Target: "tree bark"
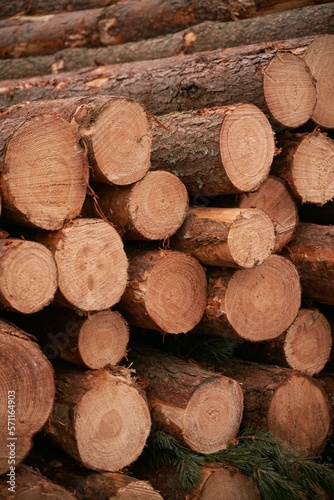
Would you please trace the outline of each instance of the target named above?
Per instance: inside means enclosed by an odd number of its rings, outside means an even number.
[[[35,116],[32,110],[27,107],[25,116],[16,119],[8,114],[2,117],[0,131],[0,182],[3,207],[3,215],[9,222],[52,230],[58,229],[67,221],[77,216],[80,212],[85,198],[88,179],[88,166],[86,151],[80,144],[80,136],[77,126],[54,114],[47,114]]]
[[[273,339],[279,336],[289,327],[296,317],[300,306],[301,298],[299,277],[296,269],[289,260],[277,255],[271,255],[261,264],[251,269],[234,270],[225,268],[211,268],[208,272],[208,297],[204,315],[194,331],[201,333],[258,342]]]
[[[0,85],[0,106],[4,107],[13,104],[30,100],[45,100],[75,96],[103,94],[132,98],[141,103],[153,114],[163,114],[171,112],[197,108],[202,109],[207,107],[233,105],[236,103],[245,102],[254,104],[264,111],[268,113],[263,93],[263,71],[277,52],[287,50],[302,55],[310,42],[314,40],[314,36],[305,38],[274,42],[264,42],[257,44],[197,54],[180,56],[150,61],[143,61],[105,66],[93,69],[21,80],[3,80]]]
[[[151,132],[147,114],[141,105],[131,99],[117,98],[106,96],[95,96],[91,98],[75,98],[23,103],[9,108],[0,113],[0,117],[6,120],[23,120],[27,115],[56,115],[69,122],[78,125],[80,136],[86,146],[93,180],[118,185],[125,185],[133,183],[141,179],[147,172],[150,166]]]
[[[274,248],[275,236],[273,224],[271,220],[262,210],[252,209],[201,207],[191,207],[183,225],[171,239],[170,244],[173,249],[185,252],[195,257],[202,263],[207,265],[216,266],[251,268],[261,263],[270,256]]]
[[[71,492],[47,479],[38,471],[26,465],[21,465],[12,476],[13,487],[7,481],[11,479],[7,476],[0,477],[0,498],[8,498],[17,499],[28,498],[32,500],[40,498],[47,500],[56,500],[60,498],[64,500],[74,500],[76,497]]]
[[[330,357],[332,342],[331,329],[326,317],[317,310],[305,309],[300,309],[299,313],[290,327],[281,335],[272,341],[241,345],[237,354],[246,359],[272,364],[294,369],[311,376],[317,374],[324,368]]]
[[[4,308],[26,314],[30,314],[40,310],[49,304],[54,298],[57,288],[57,266],[52,254],[48,249],[38,243],[30,241],[12,238],[0,239],[0,303]]]
[[[16,0],[12,2],[7,2],[7,0],[0,0],[0,18],[3,19],[16,15],[38,15],[66,11],[80,10],[107,6],[115,3],[120,0],[27,0]]]
[[[107,370],[81,371],[60,368],[56,372],[56,398],[52,413],[45,426],[45,431],[47,435],[53,442],[85,467],[94,470],[118,471],[129,465],[139,456],[143,449],[151,427],[150,413],[146,400],[135,385],[126,369],[119,369],[113,373]]]
[[[238,204],[240,208],[254,208],[263,210],[269,216],[273,222],[275,230],[275,240],[274,251],[278,252],[290,241],[293,236],[299,221],[297,205],[287,185],[283,180],[273,176],[269,176],[267,180],[262,184],[258,190],[252,193],[246,193],[241,195]]]
[[[222,367],[220,371],[226,376],[230,377],[242,384],[244,392],[245,404],[242,427],[246,428],[267,430],[277,436],[288,449],[295,453],[299,453],[307,457],[314,457],[323,451],[330,426],[331,420],[328,398],[318,382],[314,379],[297,371],[289,369],[248,362],[234,361],[231,365]]]
[[[183,222],[186,216],[188,208],[188,196],[186,188],[176,176],[168,172],[161,171],[147,172],[144,178],[131,186],[114,188],[107,186],[95,185],[94,189],[97,199],[87,197],[83,209],[83,215],[90,217],[102,216],[110,221],[124,239],[133,240],[153,240],[166,239],[176,232]]]
[[[52,73],[75,70],[86,67],[90,67],[120,63],[164,58],[173,56],[200,52],[263,42],[264,41],[285,40],[295,37],[301,37],[334,32],[333,7],[331,3],[305,7],[241,20],[227,22],[207,21],[178,32],[150,39],[124,43],[119,45],[92,48],[88,47],[79,47],[60,50],[51,55],[31,56],[12,59],[0,59],[0,75],[1,79],[25,78]]]
[[[169,114],[159,117],[159,123],[153,123],[153,137],[151,157],[152,168],[164,169],[178,175],[187,188],[191,196],[227,194],[243,191],[252,191],[258,188],[268,175],[275,151],[274,136],[270,123],[260,109],[253,105],[247,104],[240,104],[232,106]]]
[[[278,123],[284,127],[291,128],[296,128],[301,126],[307,122],[311,117],[315,107],[317,99],[316,84],[306,63],[297,55],[288,52],[286,53],[278,53],[269,64],[264,73],[263,88],[266,103],[271,114]]]
[[[290,186],[297,201],[304,203],[311,203],[322,205],[334,198],[333,156],[334,154],[334,141],[324,133],[316,130],[315,132],[300,134],[287,134],[281,137],[278,143],[283,152],[275,157],[272,171],[286,180]]]
[[[287,247],[287,255],[297,268],[300,278],[303,293],[309,301],[317,301],[329,304],[334,305],[334,226],[324,226],[308,223],[300,223],[294,237]]]
[[[67,224],[60,230],[56,232],[36,234],[36,239],[48,247],[54,255],[58,269],[58,289],[55,299],[71,308],[84,312],[105,310],[117,303],[125,289],[127,278],[127,272],[128,264],[122,241],[116,230],[107,222],[97,219],[90,219],[80,218]]]
[[[4,474],[13,471],[19,465],[29,452],[32,446],[32,438],[44,425],[52,409],[55,394],[54,377],[52,366],[44,356],[41,350],[31,337],[11,324],[1,321],[0,326],[1,349],[0,356],[1,401],[0,416],[1,427],[0,438],[0,473]]]
[[[241,422],[243,409],[243,397],[241,388],[236,382],[229,378],[218,376],[214,373],[175,357],[145,346],[134,346],[129,353],[129,357],[138,376],[147,385],[146,392],[152,411],[152,416],[156,423],[175,436],[192,449],[200,453],[209,453],[226,448],[230,439],[236,436]]]
[[[184,253],[170,250],[129,250],[127,254],[129,259],[129,276],[127,286],[118,306],[130,324],[163,332],[176,334],[188,332],[199,322],[205,309],[206,295],[206,278],[204,269],[196,259]]]
[[[316,82],[316,86],[317,98],[315,107],[312,116],[313,121],[322,127],[332,129],[334,128],[334,99],[333,94],[330,90],[334,75],[334,35],[327,34],[319,37],[310,45],[304,56],[304,59],[310,70]]]

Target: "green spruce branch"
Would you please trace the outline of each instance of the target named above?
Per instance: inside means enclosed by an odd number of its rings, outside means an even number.
[[[227,449],[211,454],[197,454],[182,444],[171,435],[163,431],[156,431],[150,435],[144,458],[152,467],[157,468],[162,465],[170,465],[175,467],[178,471],[182,487],[187,491],[195,487],[201,481],[201,467],[214,462],[229,463],[237,467],[245,474],[253,478],[257,483],[263,500],[277,500],[283,498],[291,500],[312,500],[324,498],[332,498],[334,490],[334,468],[328,464],[322,464],[287,451],[270,432],[262,431],[253,432],[244,430]]]

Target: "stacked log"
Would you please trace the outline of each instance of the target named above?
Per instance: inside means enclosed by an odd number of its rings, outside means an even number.
[[[18,16],[0,22],[0,53],[9,56],[53,52],[63,44],[79,46],[117,44],[126,51],[125,41],[142,39],[142,46],[159,33],[169,34],[158,43],[183,43],[182,54],[170,45],[171,57],[116,64],[29,79],[0,81],[0,168],[0,187],[3,204],[1,250],[0,301],[4,317],[18,325],[1,322],[5,362],[0,375],[13,410],[12,393],[18,394],[18,412],[27,407],[26,416],[17,427],[14,471],[29,454],[33,436],[43,427],[43,441],[59,447],[81,467],[82,475],[68,469],[47,478],[81,498],[96,496],[98,490],[105,496],[161,498],[149,484],[120,474],[141,456],[152,426],[168,432],[181,444],[203,455],[228,448],[241,429],[260,428],[275,434],[282,446],[307,458],[321,455],[331,428],[330,399],[317,380],[329,359],[332,342],[330,327],[321,304],[334,305],[332,285],[333,237],[331,226],[300,222],[300,203],[328,205],[334,197],[332,96],[328,90],[330,79],[323,66],[331,62],[334,37],[323,22],[324,36],[316,37],[318,28],[267,41],[252,39],[255,44],[224,48],[212,38],[210,47],[201,45],[201,29],[222,29],[222,23],[192,25],[206,19],[232,20],[230,26],[246,27],[232,16],[251,17],[261,8],[238,2],[241,11],[214,8],[206,2],[129,1],[88,4],[86,10],[27,17]],[[179,339],[200,335],[236,341],[253,362],[237,360],[209,368],[136,342],[145,330]],[[260,498],[251,480],[222,463],[201,470],[201,481],[186,498],[216,498],[224,481],[225,494],[235,499],[237,490],[249,497]],[[2,474],[12,473],[6,452],[2,457]],[[32,25],[41,27],[42,38],[34,29],[24,42],[20,38]],[[58,25],[57,19],[65,21],[63,35],[49,27]],[[306,11],[329,13],[328,5]],[[43,493],[46,479],[40,478],[36,487]],[[149,20],[143,6],[153,6]],[[44,29],[49,30],[49,41],[43,42]],[[39,348],[25,332],[35,335]],[[268,0],[268,9],[281,2]],[[183,494],[178,484],[175,491],[181,499]],[[38,378],[46,381],[43,387],[35,383]],[[160,492],[168,499],[168,487]],[[10,32],[12,43],[3,38]]]

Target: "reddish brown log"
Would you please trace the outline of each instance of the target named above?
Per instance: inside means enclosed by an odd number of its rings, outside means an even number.
[[[58,276],[56,263],[50,251],[42,245],[38,243],[30,241],[11,238],[0,239],[0,302],[3,307],[7,309],[17,311],[21,313],[30,314],[40,310],[50,303],[53,299],[57,289]]]
[[[81,146],[78,128],[74,123],[70,123],[55,114],[48,114],[35,116],[33,110],[26,108],[25,117],[11,117],[9,112],[1,121],[0,136],[0,182],[3,206],[3,215],[9,221],[16,223],[38,227],[51,230],[59,229],[65,222],[77,216],[80,212],[85,198],[88,179],[88,165],[85,148]]]
[[[11,324],[0,321],[0,330],[1,349],[0,356],[0,389],[1,395],[0,420],[1,424],[0,441],[0,475],[12,471],[19,465],[29,452],[32,446],[32,438],[44,425],[52,409],[55,394],[54,377],[52,366],[43,354],[41,350],[31,337]]]
[[[64,488],[48,480],[38,471],[26,465],[22,465],[9,477],[4,475],[0,480],[0,498],[10,498],[18,500],[22,499],[37,500],[42,498],[46,500],[55,500],[59,499],[68,500],[74,500],[76,496]]]
[[[114,188],[107,186],[94,186],[94,191],[98,199],[87,198],[83,210],[83,215],[96,217],[102,216],[110,221],[124,239],[135,240],[152,240],[165,239],[174,234],[184,221],[188,208],[188,196],[186,188],[176,176],[168,172],[161,171],[147,172],[143,179],[128,187],[120,187]]]
[[[101,7],[115,3],[120,0],[16,0],[12,2],[7,2],[7,0],[1,0],[0,5],[0,18],[4,19],[18,14],[23,15],[39,15],[53,12],[66,11],[89,9],[96,7]]]
[[[260,43],[264,40],[272,41],[334,32],[333,7],[331,3],[288,10],[277,13],[229,22],[207,21],[181,31],[152,39],[129,42],[118,45],[94,48],[80,47],[61,50],[52,55],[30,56],[23,58],[5,59],[0,60],[0,79],[26,78],[35,76],[74,70],[82,68],[134,61],[165,58],[181,54],[188,54],[248,44]]]
[[[334,35],[327,34],[319,37],[311,44],[305,54],[304,59],[310,70],[316,82],[317,99],[315,107],[311,118],[320,126],[331,129],[334,128],[334,98],[331,90],[331,83],[334,78]]]
[[[27,115],[57,115],[69,122],[77,124],[79,129],[80,135],[87,148],[89,161],[91,167],[93,180],[120,185],[131,184],[141,179],[147,172],[150,166],[151,132],[146,112],[141,105],[131,99],[117,98],[106,96],[96,96],[92,98],[75,98],[36,102],[23,103],[6,109],[0,114],[0,118],[16,120],[24,119]]]
[[[75,96],[103,94],[132,98],[141,103],[153,114],[160,114],[189,109],[231,105],[242,102],[253,103],[267,113],[263,92],[263,71],[277,52],[287,50],[302,55],[310,42],[314,40],[314,36],[278,42],[268,42],[191,55],[185,55],[151,61],[143,61],[106,66],[89,70],[18,80],[3,80],[0,85],[0,107],[30,100],[47,100]]]
[[[298,201],[318,204],[322,205],[334,198],[334,166],[333,162],[334,148],[334,141],[325,134],[315,130],[314,132],[302,134],[289,134],[279,140],[279,145],[282,150],[281,154],[277,155],[274,160],[273,168],[273,172],[284,178],[290,186],[295,196]]]
[[[319,373],[325,366],[329,359],[331,350],[332,342],[331,328],[325,316],[317,310],[305,309],[301,309],[296,318],[289,328],[279,337],[269,342],[249,343],[242,345],[237,354],[247,359],[281,366],[298,370],[311,376]]]
[[[200,194],[213,195],[236,193],[243,191],[252,191],[258,188],[268,175],[275,151],[274,136],[272,129],[265,115],[256,106],[249,104],[240,104],[227,107],[213,108],[180,113],[175,113],[159,116],[159,123],[153,123],[153,138],[151,158],[153,169],[164,169],[178,175],[187,188],[190,195],[195,196]]]
[[[138,345],[133,347],[129,353],[129,358],[138,376],[147,387],[146,389],[152,412],[153,419],[166,430],[174,435],[192,449],[200,453],[209,453],[226,448],[230,439],[236,436],[241,422],[243,410],[243,400],[242,389],[234,380],[221,376],[175,357],[147,347]]]
[[[334,226],[324,226],[308,223],[300,223],[294,237],[287,247],[286,253],[296,267],[300,276],[303,293],[309,300],[313,300],[329,304],[334,305]]]
[[[275,242],[274,251],[279,252],[287,243],[292,237],[296,229],[298,222],[298,212],[296,203],[288,187],[283,180],[273,176],[269,176],[267,180],[262,184],[258,190],[252,193],[246,193],[240,196],[239,204],[240,208],[254,208],[263,210],[269,216],[273,222],[275,230]]]
[[[151,427],[151,422],[149,409],[145,399],[132,380],[128,371],[124,368],[114,372],[105,370],[85,371],[78,371],[66,369],[60,369],[56,371],[56,398],[52,413],[45,426],[45,432],[53,442],[85,467],[94,470],[118,471],[132,463],[139,456],[143,449]]]
[[[211,268],[208,272],[208,299],[204,314],[201,321],[196,327],[196,332],[257,342],[276,338],[280,335],[291,325],[299,310],[301,299],[301,291],[298,273],[294,265],[289,261],[281,256],[271,255],[266,261],[251,269],[241,269],[236,271],[225,268]]]
[[[328,399],[320,384],[315,379],[294,370],[261,364],[247,362],[235,361],[232,365],[221,367],[221,371],[224,375],[232,378],[242,385],[244,392],[245,404],[242,427],[246,428],[267,430],[277,436],[290,451],[309,457],[314,457],[323,451],[330,428],[331,417]]]
[[[270,112],[276,121],[284,127],[293,128],[299,127],[308,121],[311,117],[315,107],[317,98],[316,85],[309,69],[305,62],[298,56],[288,52],[278,53],[272,60],[265,70],[263,82],[265,99]]]
[[[204,264],[215,266],[238,267],[251,268],[267,259],[274,249],[275,237],[273,222],[262,210],[252,209],[201,207],[191,207],[183,225],[171,239],[170,244],[173,249],[185,252],[195,257]]]
[[[129,260],[129,278],[126,289],[119,304],[120,309],[130,324],[163,332],[176,334],[188,332],[199,322],[204,312],[206,300],[206,278],[204,269],[196,259],[184,253],[170,250],[162,250],[138,251],[134,250],[127,252]]]
[[[88,219],[82,218],[70,222],[57,232],[39,233],[35,236],[39,241],[51,249],[54,255],[58,269],[58,291],[55,299],[71,308],[85,312],[102,310],[107,309],[117,303],[125,289],[127,278],[127,270],[128,264],[122,241],[116,230],[107,222],[97,219]]]

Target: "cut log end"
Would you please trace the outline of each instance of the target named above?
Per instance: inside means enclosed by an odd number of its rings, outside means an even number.
[[[77,407],[77,416],[75,428],[79,454],[82,462],[85,467],[96,470],[117,471],[132,463],[142,452],[151,427],[150,413],[146,402],[137,390],[128,383],[120,383],[119,379],[113,376],[101,380],[93,389],[85,394]]]
[[[295,128],[304,124],[311,118],[317,99],[315,83],[307,66],[303,60],[298,56],[288,52],[277,53],[264,72],[263,85],[265,99],[270,112],[277,122],[286,127]]]
[[[245,475],[237,468],[230,466],[223,466],[213,471],[206,480],[204,484],[201,488],[200,496],[201,500],[217,500],[218,498],[222,500],[229,500],[238,498],[238,500],[260,500],[260,493],[255,481],[250,477]],[[191,496],[191,500],[195,500],[195,497]]]
[[[204,311],[206,300],[206,278],[204,270],[197,260],[187,255],[180,252],[166,252],[155,264],[151,271],[147,280],[145,306],[149,316],[161,331],[171,333],[185,333],[189,331],[199,322]]]
[[[116,230],[107,222],[97,219],[83,219],[72,221],[60,231],[62,235],[62,243],[58,245],[55,255],[59,273],[59,290],[69,304],[82,311],[95,311],[107,309],[118,302],[126,286],[128,264],[122,241]]]
[[[86,152],[80,144],[80,137],[76,126],[57,116],[45,115],[32,117],[17,129],[8,143],[5,159],[5,167],[1,179],[4,209],[10,219],[17,223],[49,230],[55,230],[61,228],[65,222],[79,215],[85,198],[88,179],[88,164],[86,158]]]
[[[237,435],[241,423],[243,411],[243,397],[242,390],[237,382],[227,378],[223,377],[210,380],[200,386],[194,393],[187,405],[183,421],[183,438],[190,448],[201,453],[212,453],[227,448],[230,439]]]
[[[140,181],[133,188],[129,202],[128,210],[131,219],[132,225],[136,233],[147,239],[153,240],[169,238],[181,225],[185,218],[188,207],[188,196],[187,191],[183,183],[174,175],[168,172],[160,171],[150,172]]]
[[[225,307],[227,318],[232,326],[245,340],[254,341],[268,340],[277,337],[289,327],[297,315],[301,301],[301,290],[298,272],[293,264],[282,256],[271,255],[266,261],[252,269],[243,269],[235,272],[230,281],[226,290]]]
[[[28,314],[36,312],[40,310],[50,303],[53,299],[57,288],[57,269],[55,261],[50,251],[42,245],[35,242],[12,239],[0,240],[0,301],[4,307],[18,312]]]
[[[129,338],[129,330],[125,321],[119,313],[112,311],[102,311],[88,317],[81,327],[78,342],[78,348],[81,357],[86,366],[92,369],[99,369],[107,366],[115,366],[125,355]]]
[[[306,136],[302,139],[297,148],[294,155],[291,171],[293,186],[303,202],[313,203],[321,205],[334,198],[334,174],[333,176],[334,141],[329,138],[323,133],[313,133]]]
[[[297,373],[286,379],[276,391],[271,401],[268,413],[268,430],[273,433],[284,442],[286,446],[294,452],[298,452],[305,456],[314,457],[323,451],[330,425],[331,418],[327,399],[325,394],[318,383],[312,379]],[[307,408],[307,414],[304,412]],[[295,431],[298,426],[298,432]]]
[[[325,317],[319,311],[313,310],[301,309],[295,320],[286,333],[284,348],[287,364],[292,368],[305,373],[311,376],[320,372],[326,364],[330,356],[332,342],[331,329],[329,324]]]
[[[275,151],[274,135],[270,124],[263,112],[253,104],[243,104],[238,106],[234,107],[226,117],[222,125],[220,133],[220,152],[222,161],[227,175],[232,184],[240,191],[252,191],[258,188],[268,175]]]
[[[261,209],[270,217],[274,224],[276,236],[274,250],[276,252],[280,251],[292,237],[296,229],[298,222],[298,212],[296,203],[292,195],[288,190],[283,180],[270,175],[269,177],[261,186],[258,190],[252,193],[248,193],[241,195],[239,206],[242,208],[256,208]]]
[[[328,34],[319,37],[310,44],[304,57],[305,61],[311,72],[316,82],[316,86],[317,98],[315,107],[312,116],[313,121],[322,127],[331,129],[334,128],[334,96],[332,90],[332,83],[334,80],[334,35]]]
[[[241,211],[240,215],[233,224],[229,232],[228,239],[228,243],[233,259],[240,267],[251,268],[267,259],[271,254],[274,248],[275,238],[274,227],[270,218],[262,210],[256,209],[246,209]]]
[[[144,177],[150,166],[150,158],[151,136],[150,128],[146,113],[141,105],[137,102],[123,99],[115,99],[104,105],[101,112],[95,121],[93,131],[91,135],[93,150],[98,169],[97,180],[118,185],[126,185],[134,183]]]

